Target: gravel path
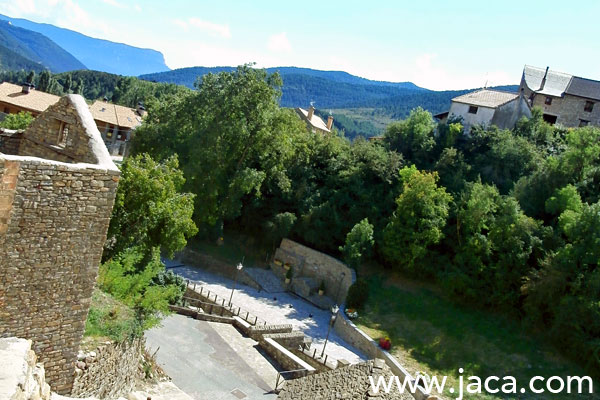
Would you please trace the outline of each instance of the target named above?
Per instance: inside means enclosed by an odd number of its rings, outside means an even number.
[[[313,348],[317,348],[319,353],[322,350],[328,330],[328,323],[331,316],[330,311],[322,310],[300,298],[288,293],[271,293],[260,291],[238,283],[232,301],[233,305],[239,306],[272,324],[292,324],[294,328],[302,331],[307,335],[313,338]],[[183,265],[175,261],[163,260],[168,268],[174,272],[224,298],[229,299],[233,285],[233,281],[207,272],[199,268]],[[365,356],[356,349],[343,341],[335,332],[331,330],[325,353],[335,359],[344,359],[350,362],[355,363],[366,360]]]

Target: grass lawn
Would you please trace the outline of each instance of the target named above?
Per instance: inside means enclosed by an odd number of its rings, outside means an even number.
[[[465,385],[469,383],[468,376],[475,375],[483,379],[488,376],[514,376],[517,381],[517,388],[528,387],[530,378],[538,375],[547,378],[556,375],[565,377],[586,375],[582,369],[560,357],[555,350],[541,340],[524,333],[518,323],[495,315],[456,305],[431,290],[389,274],[377,273],[368,277],[370,296],[364,311],[357,321],[357,325],[374,339],[389,335],[392,343],[392,354],[412,373],[419,371],[440,377],[447,375],[449,385],[458,388],[458,368],[463,368]],[[467,395],[469,399],[557,399],[561,398],[578,399],[598,397],[558,394],[524,394],[516,395]],[[447,392],[446,397],[453,400],[458,395]],[[502,386],[502,382],[493,386]]]

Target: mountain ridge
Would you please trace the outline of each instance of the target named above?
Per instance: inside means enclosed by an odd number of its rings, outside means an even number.
[[[64,72],[69,70],[84,69],[88,68],[71,54],[43,34],[19,27],[13,26],[11,22],[0,20],[0,45],[9,50],[31,61],[42,65],[53,72]]]
[[[73,56],[89,69],[129,76],[171,70],[166,64],[162,53],[153,49],[137,47],[104,39],[91,37],[73,30],[45,23],[39,23],[25,19],[15,18],[0,14],[0,20],[9,21],[15,26],[39,33],[47,37]]]

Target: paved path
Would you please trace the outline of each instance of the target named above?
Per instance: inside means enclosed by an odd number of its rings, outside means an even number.
[[[322,310],[300,298],[288,293],[269,293],[238,284],[232,302],[235,306],[239,306],[271,324],[291,324],[296,328],[313,338],[313,347],[321,351],[326,338],[331,313],[326,310]],[[197,283],[224,298],[229,299],[233,282],[229,279],[211,274],[199,268],[182,265],[174,261],[164,260],[169,269],[193,282]],[[342,358],[352,363],[356,363],[367,359],[360,352],[345,342],[332,330],[330,334],[326,350],[330,358],[338,359]]]
[[[268,393],[274,385],[277,373],[276,368],[256,349],[254,340],[245,338],[230,325],[206,322],[178,315],[173,315],[163,320],[161,326],[146,332],[147,346],[152,353],[160,347],[156,357],[163,370],[172,378],[173,383],[195,400],[213,399],[218,400],[254,399],[274,400],[276,396]]]

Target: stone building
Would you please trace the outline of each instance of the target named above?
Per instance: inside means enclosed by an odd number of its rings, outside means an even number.
[[[120,173],[110,157],[87,105],[80,95],[67,95],[46,109],[22,134],[0,142],[0,337],[16,336],[33,340],[33,350],[45,365],[47,378],[53,390],[59,393],[70,393],[73,382],[74,364],[82,337],[114,201]]]
[[[600,126],[600,81],[583,78],[551,70],[548,67],[544,69],[526,65],[523,71],[520,87],[531,106],[540,107],[543,111],[543,119],[550,124],[559,124],[566,127],[578,127],[590,125]]]
[[[98,100],[90,106],[90,110],[93,116],[97,126],[108,149],[110,154],[116,156],[127,156],[129,149],[129,143],[132,138],[133,130],[141,125],[143,116],[145,116],[145,110],[140,102],[136,110],[104,101]]]
[[[327,123],[326,123],[317,115],[315,115],[315,109],[312,103],[308,110],[301,108],[294,109],[301,119],[306,123],[307,127],[311,132],[325,134],[330,133],[333,125],[333,116],[329,115]]]
[[[487,89],[481,89],[452,99],[450,110],[435,117],[443,121],[447,118],[458,117],[462,118],[465,133],[468,133],[472,127],[477,125],[488,126],[494,125],[501,129],[512,129],[520,118],[524,116],[531,117],[531,110],[525,99],[517,93],[513,93]]]
[[[142,118],[147,114],[144,108],[140,103],[135,109],[98,100],[89,106],[94,121],[110,154],[114,156],[126,156],[129,151],[129,144],[134,130],[142,123]],[[15,114],[22,111],[29,112],[35,117],[60,100],[59,96],[39,91],[29,84],[20,85],[4,82],[0,84],[0,112],[6,114]]]

